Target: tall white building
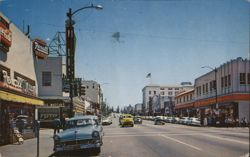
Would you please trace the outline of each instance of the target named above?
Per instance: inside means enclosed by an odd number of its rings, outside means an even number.
[[[169,112],[164,110],[167,108],[171,109],[169,107],[175,105],[173,104],[175,95],[176,95],[181,91],[186,88],[193,88],[193,86],[187,85],[189,86],[173,85],[164,85],[166,86],[160,85],[147,85],[142,89],[143,97],[142,109],[145,114],[152,114],[156,112],[160,114],[165,114],[165,112]]]

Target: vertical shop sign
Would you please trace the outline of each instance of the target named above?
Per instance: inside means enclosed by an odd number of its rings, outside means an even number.
[[[4,18],[0,16],[0,50],[6,53],[9,51],[9,47],[11,46],[12,40],[12,33],[9,28],[9,24]]]

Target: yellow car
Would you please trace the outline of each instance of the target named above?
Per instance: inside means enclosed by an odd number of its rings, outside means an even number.
[[[128,125],[133,127],[134,126],[134,122],[133,117],[131,114],[123,114],[120,120],[120,123],[122,127]]]

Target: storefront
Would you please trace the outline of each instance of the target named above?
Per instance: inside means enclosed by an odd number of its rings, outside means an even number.
[[[43,105],[43,102],[37,98],[29,96],[25,96],[19,93],[11,91],[6,92],[8,91],[6,89],[0,88],[0,120],[1,118],[0,125],[0,145],[5,144],[14,143],[16,140],[13,133],[14,129],[20,129],[20,127],[17,123],[20,119],[23,123],[21,130],[22,133],[24,137],[24,139],[33,138],[34,136],[34,130],[35,110],[35,106],[38,105]]]

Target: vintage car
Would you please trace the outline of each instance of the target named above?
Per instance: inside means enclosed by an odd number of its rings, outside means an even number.
[[[134,119],[134,124],[142,124],[142,118],[139,116],[135,116]]]
[[[160,117],[156,117],[154,120],[154,125],[165,125],[165,123]]]
[[[104,117],[102,120],[102,125],[111,125],[112,123],[112,121],[111,117]]]
[[[134,126],[134,122],[133,117],[131,114],[123,114],[121,119],[120,122],[120,123],[122,127],[127,126],[132,126],[133,127]]]
[[[96,116],[77,116],[79,117],[74,117],[67,120],[65,126],[64,131],[61,132],[55,135],[54,136],[54,150],[55,152],[68,151],[84,149],[92,148],[98,155],[100,153],[102,144],[103,144],[102,140],[103,136],[103,129],[101,125],[99,123],[98,117]]]

